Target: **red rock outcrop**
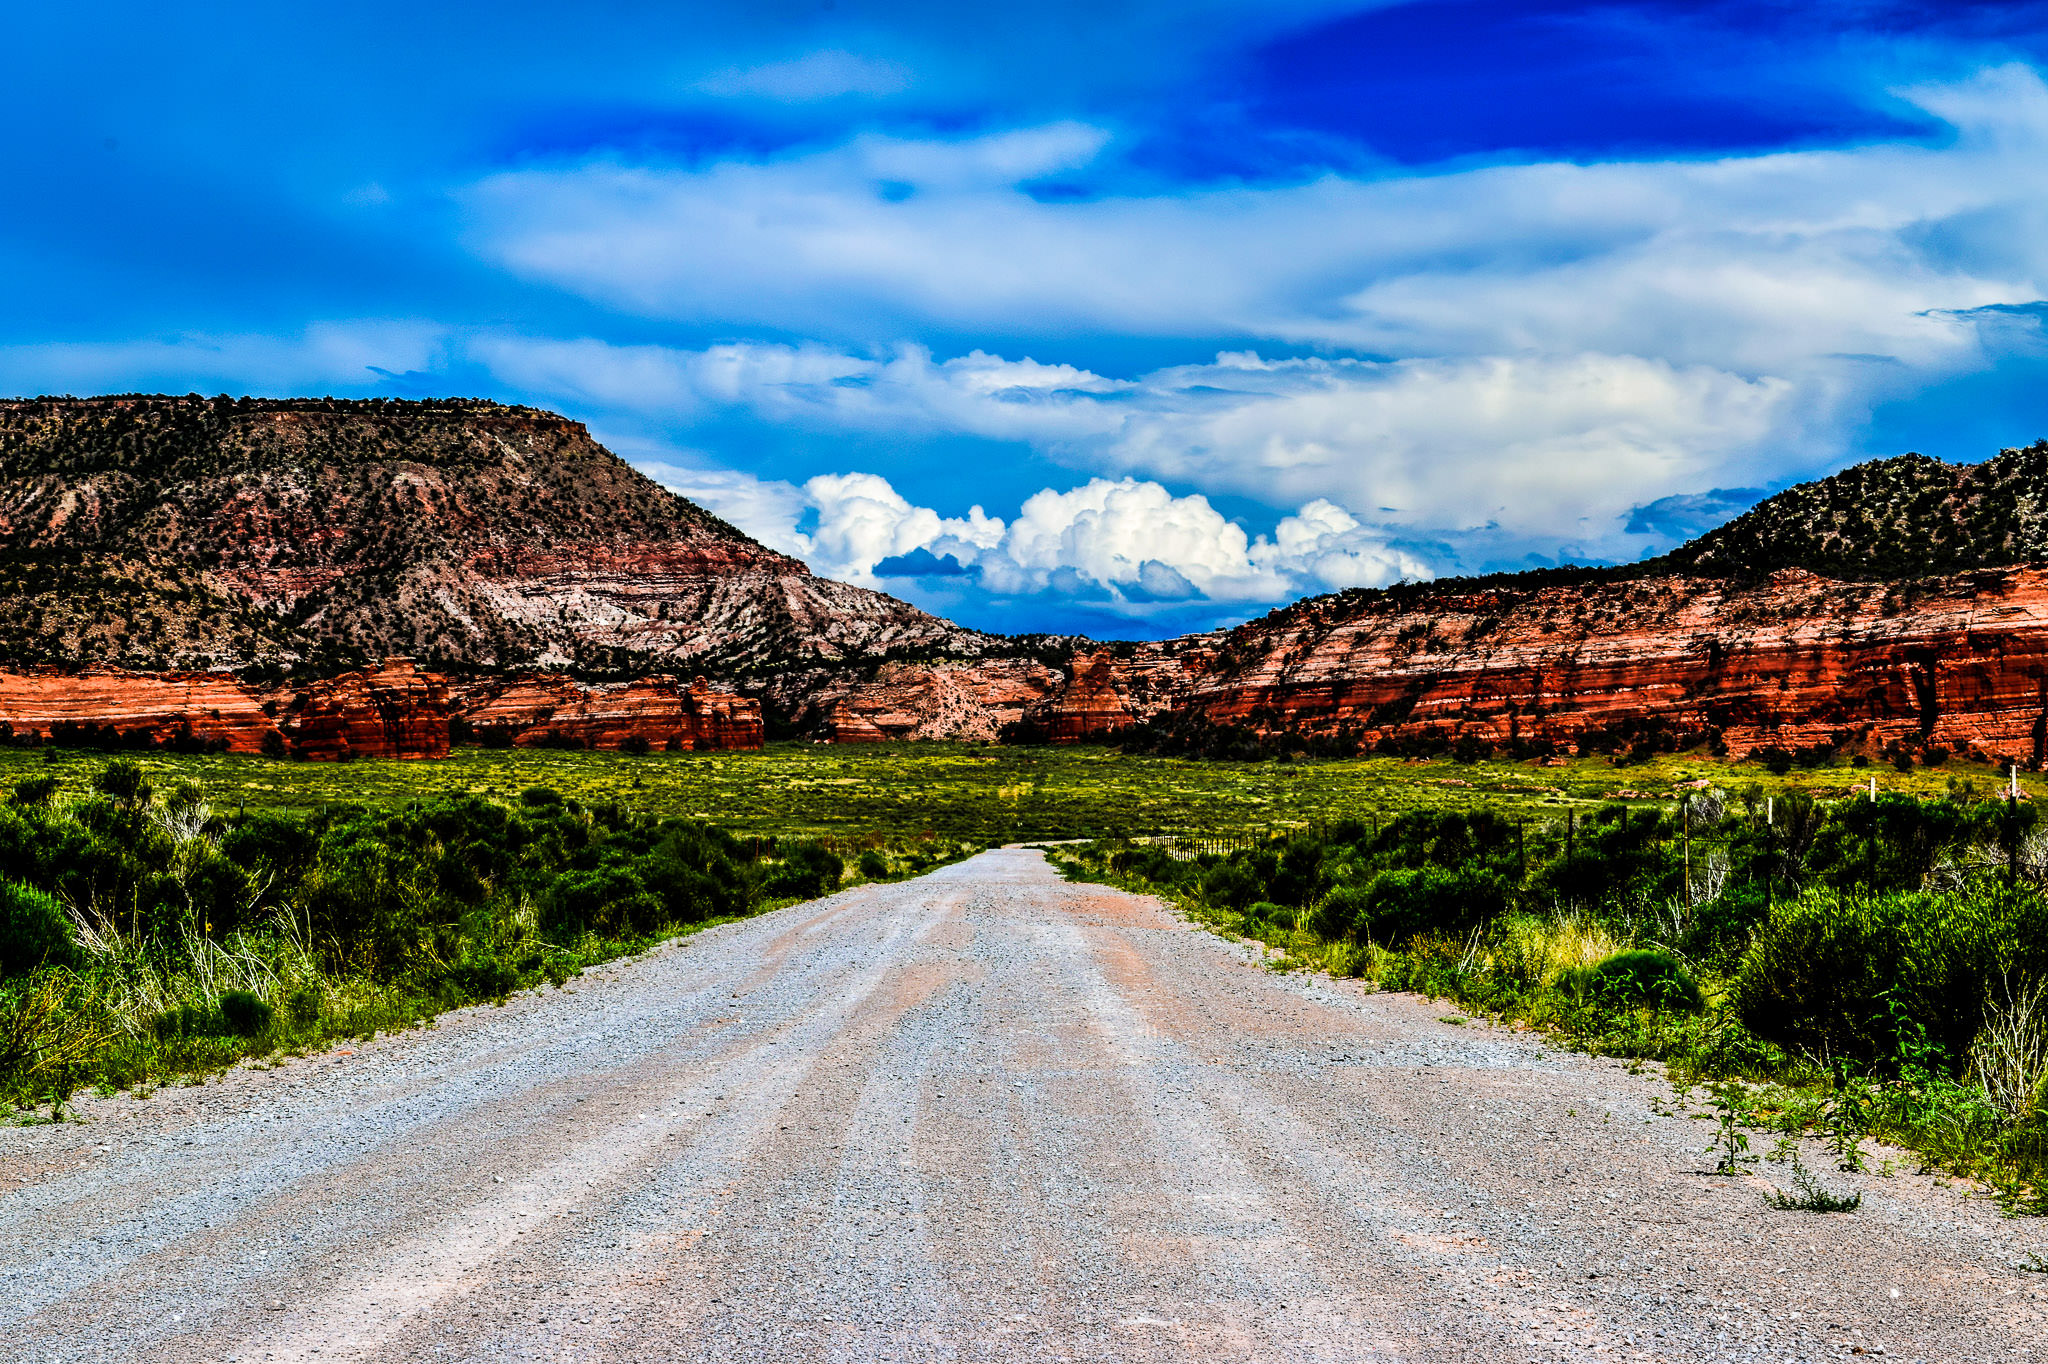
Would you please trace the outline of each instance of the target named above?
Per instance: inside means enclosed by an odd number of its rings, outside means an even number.
[[[891,737],[863,713],[857,709],[848,698],[842,697],[833,704],[825,722],[825,740],[837,744],[886,743]]]
[[[308,759],[337,761],[358,758],[429,759],[446,757],[449,751],[449,689],[444,676],[419,671],[408,658],[386,660],[378,669],[352,672],[308,685],[293,696],[282,723],[293,752]]]
[[[421,671],[408,659],[391,659],[378,668],[263,692],[225,673],[129,673],[118,670],[0,672],[0,734],[35,739],[94,738],[109,730],[123,737],[141,731],[153,745],[191,743],[245,753],[266,752],[315,760],[441,758],[449,753],[451,717],[460,715],[478,734],[522,745],[541,743],[551,734],[590,748],[616,748],[636,735],[656,749],[754,749],[763,746],[763,723],[758,701],[710,689],[701,677],[689,688],[664,675],[611,686],[589,686],[555,673],[469,683],[457,692],[441,674]]]
[[[1362,741],[1470,737],[1495,746],[1545,742],[1563,746],[1658,734],[1683,743],[1721,742],[1737,756],[1758,747],[1936,745],[1998,759],[2039,763],[2048,757],[2048,570],[2028,566],[1905,583],[1844,583],[1789,569],[1751,586],[1715,579],[1662,577],[1540,588],[1343,595],[1306,601],[1221,635],[1142,646],[1112,670],[1118,696],[1112,701],[1092,674],[1071,714],[1102,713],[1119,701],[1136,716],[1176,715],[1270,732],[1349,733]]]
[[[1032,659],[994,659],[985,661],[928,664],[888,663],[878,668],[873,679],[846,683],[841,690],[824,690],[813,704],[824,712],[823,733],[832,742],[877,742],[890,739],[945,739],[988,742],[997,739],[1004,728],[1062,689],[1066,675]]]
[[[48,669],[0,673],[0,721],[12,736],[48,738],[110,730],[125,736],[141,730],[155,744],[189,741],[244,752],[260,752],[266,738],[279,733],[272,714],[265,710],[264,698],[229,675],[199,672],[147,674],[97,668],[69,673]]]
[[[1067,742],[1117,732],[1137,722],[1132,682],[1127,669],[1120,670],[1109,652],[1075,656],[1069,681],[1060,691],[1028,712],[1032,725],[1041,736],[1053,742]]]
[[[687,750],[759,749],[764,743],[764,728],[759,703],[753,699],[711,690],[703,677],[686,687],[670,676],[653,676],[618,685],[585,685],[559,674],[526,674],[511,678],[487,680],[462,687],[454,711],[481,742],[529,746],[557,742],[613,750],[637,737],[656,749]]]

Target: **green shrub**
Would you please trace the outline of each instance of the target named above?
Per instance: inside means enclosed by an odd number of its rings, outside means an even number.
[[[773,898],[813,899],[837,889],[844,874],[844,865],[839,857],[820,843],[806,841],[792,844],[783,849],[782,861],[771,870],[763,886],[764,893]]]
[[[74,964],[78,952],[67,916],[54,898],[42,891],[10,881],[0,881],[0,978],[23,974],[45,965],[58,966]]]
[[[324,994],[316,985],[304,984],[293,990],[285,1001],[285,1013],[290,1022],[299,1027],[308,1027],[319,1020],[325,1008]]]
[[[1243,912],[1247,919],[1284,928],[1292,926],[1296,917],[1296,911],[1288,907],[1271,901],[1261,900],[1251,904]]]
[[[255,993],[244,990],[223,992],[218,1001],[219,1013],[227,1031],[242,1037],[256,1037],[270,1026],[273,1015],[272,1007]]]
[[[1659,949],[1631,949],[1617,952],[1584,969],[1572,983],[1582,992],[1605,1002],[1627,1005],[1648,1005],[1674,1011],[1697,1012],[1704,1007],[1704,997],[1696,981],[1672,955]]]
[[[1385,945],[1396,945],[1425,932],[1461,935],[1503,913],[1508,904],[1508,889],[1500,877],[1483,871],[1430,866],[1411,869],[1396,869],[1380,872],[1367,884],[1353,932]]]
[[[480,954],[463,959],[449,969],[449,979],[471,1000],[501,1000],[520,987],[519,969],[495,955]]]
[[[1815,889],[1776,907],[1761,924],[1732,986],[1732,1000],[1745,1025],[1761,1037],[1823,1056],[1887,1065],[1924,1040],[1958,1063],[1979,1029],[1987,986],[2000,968],[2038,970],[2048,945],[2040,936],[2043,909],[2036,897],[1980,889],[1957,893],[1920,892],[1867,896]]]
[[[1369,901],[1366,889],[1357,885],[1338,885],[1319,898],[1305,916],[1303,925],[1319,937],[1332,942],[1353,938],[1358,935],[1366,914]]]
[[[1265,895],[1265,884],[1253,871],[1237,860],[1221,862],[1207,871],[1202,878],[1202,893],[1210,905],[1239,912]]]
[[[93,780],[94,789],[120,803],[130,805],[146,803],[150,793],[142,768],[133,760],[121,759],[109,763]]]
[[[602,867],[587,871],[566,871],[552,884],[541,906],[540,922],[543,931],[558,935],[587,931],[644,935],[656,931],[668,916],[662,898],[651,892],[632,871],[617,867]]]
[[[23,779],[13,786],[13,800],[18,805],[40,807],[49,805],[59,787],[58,778],[48,775]]]
[[[862,853],[857,864],[860,874],[867,879],[874,880],[886,879],[889,874],[889,867],[885,858],[877,851],[871,849]]]

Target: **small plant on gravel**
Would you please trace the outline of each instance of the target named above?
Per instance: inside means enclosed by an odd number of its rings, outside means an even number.
[[[1842,1194],[1827,1188],[1803,1163],[1795,1150],[1791,1157],[1791,1174],[1795,1187],[1793,1191],[1775,1189],[1764,1197],[1768,1205],[1779,1210],[1825,1213],[1847,1213],[1860,1207],[1862,1194],[1860,1190]]]
[[[1869,1091],[1861,1082],[1844,1074],[1839,1076],[1836,1088],[1823,1111],[1823,1123],[1829,1149],[1839,1160],[1841,1170],[1858,1174],[1866,1168],[1860,1141],[1871,1128],[1872,1103]]]
[[[1747,1113],[1741,1102],[1740,1086],[1721,1084],[1708,1087],[1717,1124],[1715,1139],[1706,1152],[1717,1156],[1717,1163],[1712,1173],[1719,1176],[1732,1176],[1742,1174],[1746,1165],[1755,1163],[1756,1157],[1751,1155],[1748,1136],[1740,1127],[1741,1120]]]

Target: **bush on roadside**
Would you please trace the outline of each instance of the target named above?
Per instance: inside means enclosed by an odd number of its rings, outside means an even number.
[[[273,1017],[273,1007],[253,992],[245,990],[230,990],[220,996],[218,1006],[223,1023],[229,1032],[245,1038],[253,1038],[269,1028]]]
[[[837,889],[844,875],[844,864],[839,857],[821,844],[812,840],[787,844],[782,850],[782,860],[769,873],[763,885],[763,892],[771,898],[809,899],[819,897]]]
[[[17,882],[0,880],[0,978],[21,975],[44,966],[66,966],[74,963],[78,950],[67,918],[61,906],[49,894]]]
[[[1922,1045],[1934,1047],[1955,1065],[1979,1032],[1988,987],[2001,968],[2039,971],[2048,943],[2040,936],[2047,917],[2037,896],[1980,887],[1964,893],[1922,892],[1867,895],[1816,888],[1777,906],[1761,924],[1733,982],[1731,994],[1736,1011],[1750,1029],[1762,1037],[1823,1056],[1888,1066]]]
[[[1704,1006],[1704,996],[1697,982],[1671,954],[1663,950],[1636,948],[1617,952],[1592,965],[1571,972],[1565,986],[1575,993],[1606,1003],[1624,1006],[1647,1006],[1679,1012],[1699,1012]]]
[[[1481,870],[1429,866],[1380,872],[1365,886],[1353,932],[1385,946],[1396,946],[1424,933],[1461,935],[1500,916],[1508,906],[1507,886],[1499,877]]]

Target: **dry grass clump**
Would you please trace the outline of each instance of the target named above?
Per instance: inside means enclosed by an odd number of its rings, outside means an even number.
[[[1986,1001],[1982,1028],[1969,1052],[1970,1071],[1992,1104],[2009,1119],[2018,1122],[2041,1110],[2048,1087],[2048,981],[2036,981],[2016,987],[2005,977]]]

